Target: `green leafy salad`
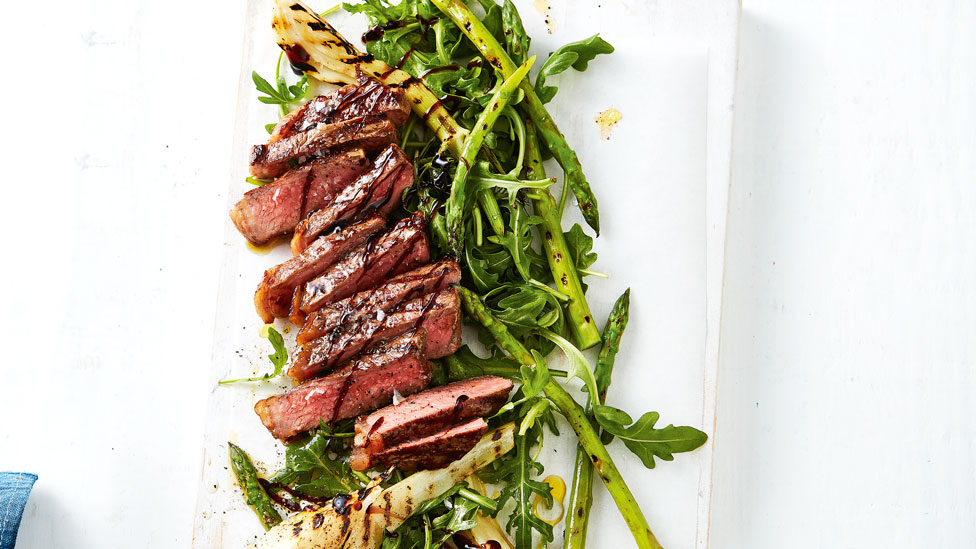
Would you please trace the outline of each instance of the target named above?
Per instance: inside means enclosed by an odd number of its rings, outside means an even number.
[[[275,12],[279,45],[302,44],[310,67],[295,83],[285,79],[281,57],[271,80],[252,74],[261,102],[279,106],[282,116],[311,98],[317,85],[310,77],[333,83],[353,82],[358,70],[404,89],[414,111],[399,133],[399,144],[414,164],[415,182],[404,194],[403,209],[425,213],[433,255],[456,256],[464,272],[459,290],[466,323],[477,329],[478,352],[464,345],[455,354],[435,361],[434,385],[490,374],[514,380],[517,387],[507,404],[487,422],[494,428],[512,423],[513,449],[479,466],[479,470],[423,503],[381,540],[385,549],[433,549],[441,546],[531,549],[554,542],[561,527],[564,547],[585,547],[593,490],[607,489],[641,549],[661,547],[607,448],[615,437],[614,453],[632,451],[647,468],[704,445],[707,435],[692,427],[658,426],[659,414],[650,410],[637,417],[604,404],[629,315],[630,289],[619,297],[601,331],[587,304],[585,277],[595,275],[592,233],[600,234],[599,205],[573,150],[546,109],[547,102],[559,102],[558,85],[566,85],[579,73],[615,49],[598,35],[560,47],[542,60],[531,53],[531,41],[511,0],[498,4],[493,0],[368,0],[317,13],[300,3],[278,2]],[[370,475],[354,471],[348,466],[352,419],[321,427],[288,444],[283,468],[266,479],[260,477],[244,451],[231,444],[232,463],[245,497],[267,529],[283,521],[281,510],[297,511],[332,506],[353,494],[363,502],[369,489],[390,490],[409,479],[395,469]],[[558,478],[547,479],[538,457],[548,434],[557,434],[561,415],[578,439],[573,477],[567,491]],[[342,37],[328,22],[328,15],[339,9],[367,17],[371,28],[364,36],[365,52]],[[243,382],[279,376],[288,356],[281,336],[271,328],[273,373]],[[578,207],[587,225],[564,228],[561,220],[567,204]],[[557,194],[542,162],[552,157],[561,169],[562,189]],[[564,385],[574,377],[581,381],[586,402],[577,402]],[[548,369],[547,358],[563,354],[565,370]],[[599,354],[592,365],[581,351],[599,345]],[[335,547],[357,546],[341,539]]]

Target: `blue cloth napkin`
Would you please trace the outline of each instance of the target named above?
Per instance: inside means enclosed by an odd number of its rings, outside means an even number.
[[[0,472],[0,549],[14,549],[23,512],[33,485],[38,478],[36,474],[26,473]]]

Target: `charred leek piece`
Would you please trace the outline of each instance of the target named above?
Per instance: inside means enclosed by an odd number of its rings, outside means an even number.
[[[454,157],[461,158],[461,145],[468,132],[455,121],[433,93],[418,79],[406,72],[392,67],[368,54],[360,51],[341,35],[335,28],[304,4],[295,0],[276,0],[273,10],[272,26],[278,37],[277,42],[295,67],[322,81],[339,85],[356,82],[357,69],[370,76],[376,77],[386,85],[402,87],[411,105],[413,112],[427,122]]]
[[[361,490],[347,496],[337,496],[332,503],[319,509],[300,512],[290,516],[266,533],[257,543],[256,549],[376,549],[382,544],[383,530],[394,531],[424,502],[436,498],[478,470],[510,450],[514,445],[514,424],[509,423],[484,436],[472,450],[446,468],[416,473],[385,490],[380,487],[378,478]]]
[[[512,100],[518,91],[520,82],[524,79],[535,60],[534,55],[502,82],[491,98],[478,118],[473,129],[466,138],[454,176],[450,195],[446,204],[446,219],[449,241],[455,253],[461,256],[463,244],[463,215],[465,210],[468,191],[466,184],[467,175],[473,166],[487,134],[493,127],[504,109]]]
[[[569,507],[570,511],[567,516],[564,544],[565,549],[584,549],[590,510],[593,501],[592,490],[594,469],[584,449],[578,445]],[[619,297],[611,311],[604,329],[603,343],[594,370],[598,392],[598,404],[604,403],[620,341],[627,324],[629,315],[629,301],[630,289]],[[592,400],[587,407],[588,416],[592,414]]]
[[[535,213],[542,218],[543,242],[544,248],[557,290],[568,298],[567,313],[571,321],[570,326],[577,345],[581,350],[591,347],[600,342],[600,334],[594,322],[580,282],[580,278],[572,261],[559,218],[559,211],[554,198],[547,190],[543,189],[535,193],[538,197],[533,200]],[[525,123],[526,131],[525,164],[529,179],[542,179],[546,177],[534,124],[529,120]]]
[[[581,211],[588,224],[599,236],[599,214],[596,200],[585,177],[576,154],[561,133],[529,81],[526,79],[521,82],[520,87],[526,96],[521,106],[536,125],[542,138],[563,169],[566,181],[575,194]],[[508,55],[504,48],[462,0],[430,0],[456,24],[485,58],[503,77],[508,78],[519,68]]]
[[[271,499],[259,481],[258,474],[247,453],[235,444],[228,442],[228,451],[232,469],[248,503],[256,513],[263,527],[267,530],[281,522],[281,517],[275,508]]]
[[[642,549],[663,549],[652,532],[637,502],[611,457],[586,413],[573,399],[560,384],[551,380],[544,386],[544,393],[568,421],[577,435],[579,443],[591,461],[597,473],[606,486],[633,535],[638,547]],[[500,346],[519,362],[529,367],[535,367],[535,360],[526,348],[510,333],[505,325],[494,317],[475,293],[456,284],[465,311],[488,330]]]

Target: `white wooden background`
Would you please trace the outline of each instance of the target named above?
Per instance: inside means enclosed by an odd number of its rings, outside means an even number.
[[[976,329],[975,190],[976,13],[972,2],[753,0],[743,6],[731,222],[712,525],[713,548],[968,547],[976,546],[976,493],[973,403]],[[238,2],[55,1],[5,6],[0,103],[6,128],[1,139],[9,166],[1,223],[6,237],[2,338],[6,354],[0,378],[0,470],[33,470],[42,475],[28,507],[18,547],[186,547],[189,543],[199,469],[218,263],[244,12]]]

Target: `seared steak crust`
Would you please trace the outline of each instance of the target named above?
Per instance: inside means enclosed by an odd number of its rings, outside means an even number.
[[[386,116],[392,123],[398,126],[405,122],[410,113],[410,107],[402,88],[387,87],[375,79],[360,73],[355,84],[344,86],[328,94],[319,96],[282,118],[273,131],[268,142],[273,142],[310,129],[320,124],[328,124],[370,114]]]
[[[414,395],[395,405],[385,407],[357,420],[355,430],[354,446],[370,453],[375,453],[398,445],[410,440],[417,440],[474,418],[486,416],[497,412],[504,404],[513,385],[511,380],[495,376],[480,376],[438,387]]]
[[[390,120],[384,116],[369,115],[317,126],[303,132],[294,134],[269,144],[256,145],[252,148],[250,160],[250,173],[256,178],[274,178],[280,176],[293,167],[314,158],[342,149],[357,147],[369,152],[379,150],[396,141],[396,128]]]
[[[365,244],[328,269],[321,275],[305,284],[300,299],[300,310],[309,314],[325,305],[348,297],[356,293],[376,286],[389,276],[409,271],[429,261],[430,253],[425,233],[423,216],[419,212],[398,222],[387,232],[370,240]]]
[[[420,469],[436,469],[445,467],[471,450],[487,430],[487,423],[480,417],[420,439],[410,441],[376,452],[371,452],[363,448],[354,447],[350,460],[351,469],[362,471],[372,468],[395,466],[398,470],[409,471]]]
[[[254,297],[255,308],[265,323],[270,323],[277,317],[285,317],[289,315],[292,296],[296,287],[309,281],[352,251],[365,243],[369,238],[385,228],[386,222],[381,216],[375,215],[359,223],[320,237],[301,254],[265,271]]]
[[[308,218],[297,224],[292,241],[293,253],[298,254],[308,246],[315,237],[339,224],[356,219],[375,211],[387,215],[400,205],[402,192],[414,182],[413,166],[403,151],[395,144],[391,144],[379,154],[370,170],[362,175],[335,197],[333,201],[321,209],[312,213]]]
[[[435,293],[431,293],[403,304],[388,314],[379,310],[363,317],[360,321],[339,325],[322,337],[302,345],[294,355],[288,375],[300,381],[321,375],[364,348],[379,340],[390,338],[413,329],[421,328],[427,333],[427,358],[439,358],[455,352],[460,343],[461,327],[461,313],[459,296],[456,289],[451,288]]]
[[[328,423],[355,416],[391,402],[395,391],[405,395],[421,390],[431,381],[431,365],[425,358],[426,339],[423,330],[414,330],[390,341],[373,346],[357,358],[347,362],[331,375],[301,385],[285,393],[259,401],[255,406],[255,411],[275,438],[287,439],[319,425],[320,420]]]
[[[368,315],[380,311],[387,313],[402,303],[429,293],[445,289],[459,282],[461,277],[460,267],[456,261],[448,259],[432,263],[394,277],[377,287],[360,292],[348,298],[326,305],[308,317],[297,336],[298,343],[305,343],[325,335],[338,326],[359,321]]]
[[[289,171],[274,181],[246,192],[230,211],[230,217],[241,234],[254,245],[262,245],[277,237],[291,233],[299,222],[312,212],[323,207],[367,170],[369,161],[362,149],[350,149],[319,158]]]

